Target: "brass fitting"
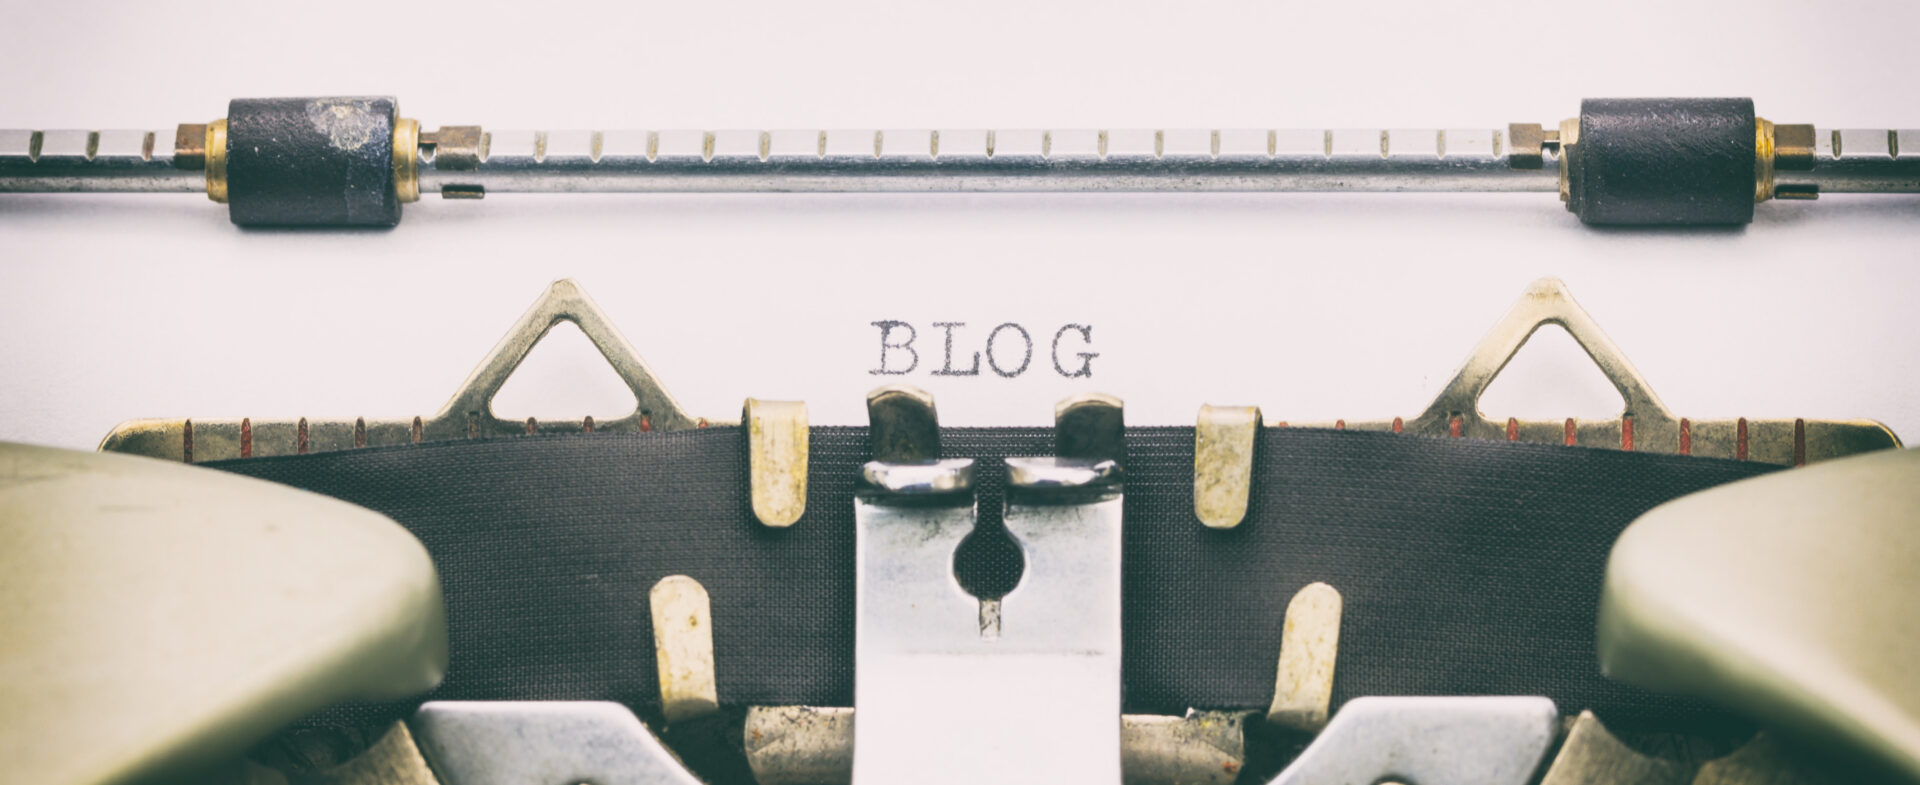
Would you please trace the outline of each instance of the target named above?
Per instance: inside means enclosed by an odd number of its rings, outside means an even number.
[[[1507,137],[1509,148],[1509,160],[1512,168],[1535,170],[1543,168],[1545,152],[1549,149],[1556,149],[1559,144],[1559,134],[1557,130],[1547,131],[1539,124],[1525,124],[1515,123],[1508,126]]]
[[[1809,187],[1775,189],[1775,171],[1805,171],[1813,168],[1815,155],[1815,128],[1810,124],[1777,125],[1763,118],[1756,118],[1755,202],[1762,202],[1772,199],[1817,199],[1817,192]]]
[[[1562,202],[1571,205],[1570,174],[1570,148],[1578,143],[1580,131],[1579,118],[1568,118],[1560,122],[1558,135],[1560,146],[1559,169],[1559,195]]]
[[[1814,126],[1810,124],[1782,124],[1774,127],[1774,158],[1776,171],[1807,171],[1814,168],[1815,158],[1815,142],[1816,134]]]
[[[227,163],[227,119],[221,118],[207,124],[205,135],[205,178],[208,197],[214,202],[224,204],[228,202]]]
[[[175,133],[173,166],[182,170],[204,170],[206,165],[207,124],[180,124]]]
[[[419,201],[419,125],[418,120],[399,118],[395,122],[393,134],[393,172],[396,195],[401,204]]]
[[[1775,129],[1773,123],[1763,118],[1756,118],[1755,202],[1763,202],[1773,197],[1774,186],[1775,148]]]

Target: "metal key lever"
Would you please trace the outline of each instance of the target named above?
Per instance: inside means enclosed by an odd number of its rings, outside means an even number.
[[[835,785],[951,778],[955,781],[1078,781],[1097,778],[1134,785],[1175,782],[1220,783],[1232,781],[1245,761],[1242,717],[1228,712],[1190,712],[1186,717],[1120,715],[1119,636],[1120,492],[1118,461],[1125,451],[1121,402],[1105,395],[1071,397],[1056,407],[1056,459],[1009,460],[1008,529],[1023,542],[1026,559],[1021,585],[998,599],[967,595],[954,578],[955,551],[975,526],[972,461],[943,460],[935,401],[922,390],[899,385],[877,388],[867,397],[872,455],[856,498],[856,695],[859,723],[851,707],[753,707],[747,715],[742,738],[753,774],[764,785]],[[955,671],[1005,670],[976,682]]]
[[[1306,750],[1268,785],[1367,785],[1398,780],[1417,785],[1523,785],[1529,781],[1553,742],[1559,718],[1554,702],[1542,697],[1369,697],[1350,700]]]
[[[1018,586],[999,601],[973,598],[953,575],[954,553],[975,524],[971,460],[867,463],[856,503],[856,709],[853,782],[1121,782],[1120,588],[1122,483],[1116,460],[1089,458],[1008,459],[1007,529],[1022,545],[1027,566]],[[1063,408],[1060,420],[1119,424],[1119,418],[1078,418],[1088,406],[1113,406],[1108,400],[1073,402]],[[1093,443],[1118,444],[1117,439],[1092,439]]]
[[[0,192],[200,192],[231,206],[233,222],[245,225],[393,225],[403,204],[430,192],[466,200],[506,192],[840,192],[1309,191],[1558,192],[1569,209],[1591,224],[1729,224],[1749,221],[1754,203],[1775,199],[1812,199],[1823,193],[1920,193],[1920,130],[1841,130],[1772,123],[1755,115],[1747,99],[1602,99],[1583,102],[1580,116],[1547,129],[1538,123],[1464,129],[603,130],[484,130],[479,126],[448,126],[426,132],[387,96],[234,100],[225,119],[163,131],[0,130]]]
[[[615,702],[532,702],[426,702],[409,723],[421,750],[444,785],[524,785],[528,783],[594,783],[598,785],[696,785],[700,783],[629,709]]]

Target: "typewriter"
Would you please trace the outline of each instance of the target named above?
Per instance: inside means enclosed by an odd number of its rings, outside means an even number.
[[[689,414],[575,281],[554,282],[434,415],[344,419],[232,417],[130,420],[107,434],[97,455],[15,444],[0,448],[0,618],[10,780],[50,783],[181,781],[253,785],[1004,782],[1484,784],[1865,782],[1920,777],[1920,684],[1911,665],[1920,640],[1920,460],[1875,421],[1677,417],[1557,279],[1531,283],[1424,412],[1307,423],[1249,406],[1200,405],[1193,426],[1128,425],[1119,397],[1079,393],[1056,406],[1053,427],[943,428],[932,395],[897,383],[869,394],[867,426],[810,426],[805,403],[747,399],[737,420]],[[560,323],[576,324],[635,396],[633,415],[601,421],[497,418],[493,398],[539,340]],[[1543,325],[1564,327],[1622,395],[1617,418],[1496,421],[1480,413],[1479,397],[1524,343]]]

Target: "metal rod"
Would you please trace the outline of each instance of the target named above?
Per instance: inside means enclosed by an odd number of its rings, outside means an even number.
[[[451,167],[437,161],[433,143],[420,147],[419,191],[460,197],[489,193],[592,192],[853,192],[1294,191],[1553,192],[1559,188],[1559,149],[1546,148],[1540,168],[1515,168],[1505,131],[1492,129],[1280,129],[1089,130],[577,131],[496,131],[484,133],[477,155]],[[172,130],[0,130],[0,192],[206,192],[206,175],[198,165],[176,165]],[[1816,193],[1920,193],[1920,129],[1817,129],[1811,169],[1775,171],[1776,188]]]
[[[97,131],[75,130],[0,130],[0,192],[153,192],[206,193],[205,173],[198,167],[187,169],[175,167],[174,130],[160,131],[116,130]]]
[[[494,131],[485,135],[477,164],[470,159],[452,172],[432,163],[431,150],[423,150],[419,189],[424,192],[479,190],[486,192],[995,191],[1555,191],[1558,187],[1557,155],[1550,154],[1541,169],[1514,169],[1509,162],[1502,131],[1494,130],[987,130],[683,131]]]
[[[1816,129],[1813,168],[1805,171],[1775,170],[1775,186],[1801,186],[1817,188],[1818,193],[1920,193],[1920,129]]]

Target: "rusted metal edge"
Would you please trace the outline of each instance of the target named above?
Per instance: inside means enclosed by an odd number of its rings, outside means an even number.
[[[466,379],[449,401],[434,415],[383,419],[221,418],[138,419],[122,423],[106,436],[98,449],[189,462],[321,452],[425,442],[515,435],[682,430],[734,423],[689,416],[599,308],[574,281],[565,279],[554,282]],[[574,323],[602,354],[636,398],[635,412],[613,420],[504,420],[492,414],[492,398],[533,348],[554,325],[564,321]]]
[[[1276,423],[1285,426],[1403,432],[1423,435],[1593,447],[1666,454],[1695,455],[1785,465],[1797,465],[1902,445],[1888,427],[1872,420],[1838,420],[1730,418],[1698,420],[1674,416],[1621,351],[1572,297],[1563,281],[1550,277],[1534,280],[1510,312],[1491,329],[1429,407],[1417,417],[1382,420]],[[1570,418],[1562,420],[1490,420],[1477,408],[1481,395],[1538,328],[1551,324],[1561,326],[1587,353],[1620,394],[1626,406],[1619,417],[1602,419]]]

